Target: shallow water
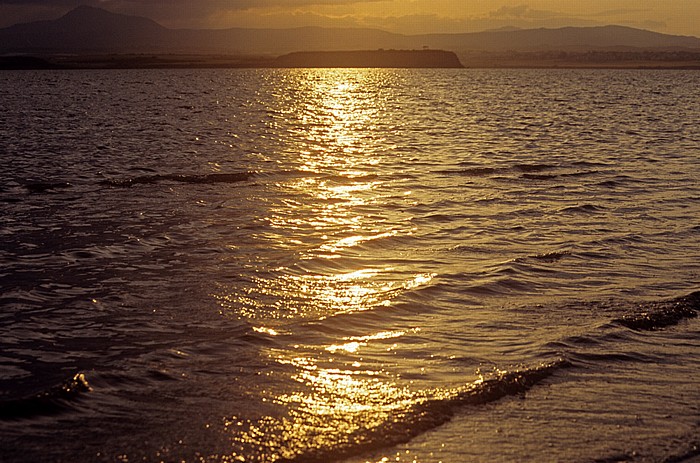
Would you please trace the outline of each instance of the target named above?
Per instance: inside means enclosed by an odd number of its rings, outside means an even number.
[[[143,70],[119,71],[4,72],[0,74],[0,286],[0,439],[3,461],[422,461],[689,461],[700,453],[700,325],[696,317],[700,301],[700,162],[700,73],[690,71],[456,70]]]

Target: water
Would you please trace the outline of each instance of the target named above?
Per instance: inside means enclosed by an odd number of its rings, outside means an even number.
[[[700,295],[700,109],[700,73],[690,71],[456,70],[123,70],[0,73],[0,305],[0,460],[9,462],[218,461],[614,462],[690,462],[700,454]]]

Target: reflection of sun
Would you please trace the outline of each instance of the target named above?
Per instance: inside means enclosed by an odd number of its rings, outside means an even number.
[[[312,318],[320,320],[336,315],[360,312],[390,305],[393,300],[405,291],[430,285],[435,274],[416,274],[405,280],[396,281],[393,277],[393,269],[388,267],[383,269],[365,268],[344,274],[324,275],[307,274],[297,275],[280,275],[275,279],[254,277],[255,288],[243,293],[217,296],[222,307],[236,307],[238,313],[250,319],[297,319]]]
[[[299,128],[300,134],[305,140],[302,145],[304,149],[300,150],[302,169],[319,172],[326,168],[339,169],[341,174],[351,169],[358,163],[366,166],[375,163],[371,157],[363,156],[367,147],[364,137],[373,133],[374,123],[381,114],[382,103],[366,91],[364,81],[371,77],[372,70],[338,70],[316,70],[316,78],[308,79],[307,97],[314,103],[311,112],[307,101],[301,110],[303,124]]]
[[[381,171],[382,152],[372,148],[383,142],[375,125],[381,117],[383,102],[378,99],[375,85],[366,85],[377,70],[327,70],[299,71],[299,97],[283,112],[287,129],[290,170],[296,175],[284,176],[276,186],[280,195],[269,205],[265,232],[256,236],[283,257],[246,279],[250,286],[220,297],[221,304],[250,319],[256,319],[256,332],[283,342],[286,337],[299,341],[302,319],[322,327],[322,320],[343,314],[350,315],[388,306],[405,291],[432,284],[435,274],[410,272],[405,268],[397,268],[374,254],[383,250],[385,243],[413,232],[405,224],[387,219],[380,196],[387,180]],[[277,456],[295,456],[294,446],[319,449],[345,442],[361,430],[381,426],[396,410],[409,407],[417,398],[400,386],[375,361],[370,368],[359,355],[376,350],[390,352],[407,330],[382,329],[372,333],[342,334],[335,339],[330,328],[326,333],[314,331],[311,344],[269,349],[270,357],[279,365],[293,369],[291,387],[268,391],[269,401],[285,408],[286,417],[269,418],[265,426],[252,424],[244,438],[262,446],[277,449]],[[274,430],[274,435],[261,431],[265,427]]]
[[[408,409],[419,399],[408,390],[372,377],[376,372],[361,372],[339,369],[319,369],[314,359],[299,357],[281,361],[295,367],[299,373],[293,378],[306,386],[305,391],[289,392],[275,397],[273,402],[288,410],[287,415],[279,419],[267,417],[256,424],[231,421],[226,423],[227,427],[240,426],[234,440],[246,446],[251,446],[267,454],[262,456],[261,461],[275,461],[281,459],[295,460],[301,455],[314,455],[315,451],[321,455],[331,449],[340,450],[349,446],[364,444],[372,430],[380,427],[399,411]],[[317,458],[310,458],[314,461],[322,461]]]
[[[271,201],[265,221],[269,227],[256,236],[270,248],[280,250],[292,266],[273,263],[274,270],[246,278],[253,284],[241,291],[219,297],[223,305],[237,309],[239,314],[252,318],[323,318],[337,314],[357,312],[387,305],[403,290],[430,283],[431,277],[407,274],[384,265],[378,267],[369,248],[373,246],[381,250],[383,243],[414,231],[401,223],[391,223],[380,208],[383,203],[381,195],[386,182],[378,164],[385,155],[372,144],[382,142],[375,125],[385,105],[380,89],[388,71],[365,69],[318,69],[293,72],[284,77],[297,79],[294,98],[284,100],[283,108],[273,111],[285,120],[279,122],[287,128],[284,132],[289,151],[298,154],[289,160],[299,175],[286,176],[276,185],[280,193],[277,201]],[[329,260],[342,261],[331,267]]]

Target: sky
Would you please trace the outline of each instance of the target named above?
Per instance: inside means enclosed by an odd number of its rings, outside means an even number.
[[[0,27],[42,19],[55,19],[81,3],[96,6],[115,12],[150,17],[166,27],[180,28],[275,27],[294,27],[311,25],[333,27],[368,27],[406,34],[417,34],[437,32],[471,32],[508,27],[530,28],[618,24],[672,34],[700,36],[700,0],[0,0]]]

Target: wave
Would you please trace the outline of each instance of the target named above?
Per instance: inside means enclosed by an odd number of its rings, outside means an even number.
[[[571,253],[567,251],[555,252],[544,253],[531,256],[533,259],[544,262],[550,263],[558,261],[570,255]]]
[[[590,175],[594,175],[600,173],[600,171],[598,170],[586,170],[582,171],[578,171],[570,173],[565,173],[561,174],[561,177],[581,177]]]
[[[68,182],[32,182],[24,185],[24,188],[26,188],[30,194],[39,194],[44,193],[51,192],[58,189],[66,189],[72,187],[72,184]]]
[[[559,177],[559,175],[553,174],[539,174],[529,173],[525,173],[520,176],[520,178],[528,180],[551,180],[555,179]]]
[[[12,400],[5,400],[0,402],[0,419],[5,420],[11,420],[24,419],[39,416],[53,415],[71,409],[71,403],[83,395],[83,394],[92,390],[83,373],[78,373],[57,385],[31,396]]]
[[[558,167],[557,165],[549,164],[518,164],[514,168],[522,172],[530,173],[535,172],[540,172],[546,170],[553,169]]]
[[[162,182],[172,182],[194,184],[234,183],[249,180],[256,172],[238,172],[236,173],[191,174],[162,174],[143,176],[121,179],[107,179],[100,182],[100,184],[115,187],[131,187],[138,184],[154,184]]]
[[[556,168],[558,166],[547,164],[517,164],[511,167],[500,167],[474,166],[458,170],[445,170],[440,173],[451,175],[457,175],[471,177],[485,177],[497,174],[503,174],[513,170],[526,173],[522,175],[526,178],[532,173]]]
[[[533,260],[545,263],[553,263],[558,261],[566,257],[571,256],[571,252],[567,251],[553,251],[551,252],[536,254],[529,255],[525,257],[520,257],[513,259],[514,262],[521,263],[526,262],[529,260]]]
[[[582,204],[584,205],[579,205],[566,207],[559,210],[560,213],[584,213],[584,214],[600,212],[605,209],[601,207],[593,204]]]
[[[643,311],[618,318],[613,321],[619,324],[631,329],[639,331],[654,331],[669,326],[675,325],[685,319],[697,317],[700,309],[700,291],[666,302],[652,303],[643,307]]]
[[[601,335],[579,336],[569,338],[550,354],[558,356],[558,360],[540,364],[534,367],[507,371],[498,371],[495,375],[455,389],[423,392],[418,395],[405,407],[396,408],[378,425],[371,427],[359,427],[344,437],[334,440],[332,444],[290,448],[283,445],[276,449],[279,458],[276,462],[298,463],[303,462],[317,463],[344,459],[373,452],[403,444],[450,421],[461,408],[489,404],[510,396],[520,395],[563,369],[576,368],[588,368],[589,363],[649,362],[654,358],[637,352],[597,352],[601,345],[625,334],[613,332]],[[677,323],[686,318],[695,317],[700,309],[700,291],[667,301],[645,303],[633,314],[614,320],[617,324],[636,330],[654,330]],[[692,448],[689,453],[683,453],[683,457],[697,455]]]
[[[170,182],[192,184],[203,184],[234,183],[246,181],[258,173],[256,172],[235,172],[233,173],[189,174],[157,174],[123,178],[111,178],[102,180],[96,183],[103,186],[126,188],[141,184],[155,184],[163,182]],[[44,194],[55,193],[60,190],[66,190],[74,188],[77,185],[68,181],[29,181],[20,183],[19,187],[24,189],[28,194]],[[2,202],[18,202],[19,198],[3,198]],[[1,188],[0,192],[6,193],[7,188]],[[149,171],[152,169],[138,169],[145,171]],[[87,185],[95,184],[87,181]]]
[[[483,177],[490,176],[500,171],[496,168],[486,167],[474,167],[455,171],[445,171],[442,173],[465,176],[470,177]]]
[[[453,169],[441,170],[438,173],[450,176],[475,177],[486,177],[495,178],[499,176],[517,177],[524,180],[538,180],[542,181],[553,180],[560,178],[575,178],[598,174],[602,171],[594,169],[575,170],[571,173],[572,166],[548,164],[517,164],[510,166],[494,166],[472,165],[459,169]],[[546,171],[559,170],[557,173],[549,173]]]
[[[476,406],[494,402],[506,397],[521,394],[562,369],[571,366],[568,361],[562,359],[548,363],[543,363],[535,367],[498,372],[495,376],[480,380],[456,390],[436,393],[431,397],[419,399],[407,409],[396,411],[394,415],[378,426],[367,428],[361,427],[347,436],[346,440],[335,445],[303,450],[295,455],[284,456],[273,461],[283,463],[319,463],[343,459],[407,442],[419,435],[448,422],[460,408],[467,406]]]
[[[665,459],[663,463],[690,463],[692,458],[700,455],[700,441],[696,441],[686,445],[686,449],[681,451],[683,452]]]

